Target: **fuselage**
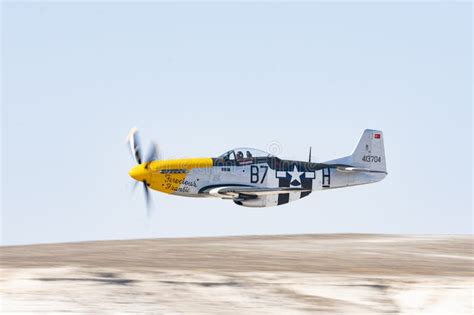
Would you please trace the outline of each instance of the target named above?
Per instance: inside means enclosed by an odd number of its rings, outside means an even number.
[[[304,188],[310,191],[331,187],[331,168],[324,168],[321,164],[302,161],[282,160],[276,157],[258,157],[239,160],[228,160],[221,158],[192,158],[154,161],[138,165],[129,172],[131,176],[140,181],[145,181],[150,188],[165,193],[191,197],[208,196],[209,191],[216,187],[225,186],[239,186],[272,188],[287,187],[297,187]],[[303,197],[310,193],[302,193]]]

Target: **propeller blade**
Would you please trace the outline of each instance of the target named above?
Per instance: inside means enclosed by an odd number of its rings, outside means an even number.
[[[132,193],[133,192],[136,190],[136,186],[137,187],[139,182],[138,181],[134,181],[132,189]]]
[[[130,148],[131,153],[134,159],[137,164],[147,163],[159,159],[159,153],[158,146],[152,142],[149,150],[147,156],[143,159],[138,133],[138,128],[132,128],[127,137],[126,141]],[[146,181],[143,181],[145,200],[147,211],[147,216],[150,220],[152,209],[152,201],[149,189]],[[133,192],[135,190],[139,182],[135,181],[133,188]],[[147,168],[149,164],[145,164],[145,168]]]
[[[158,146],[153,142],[152,141],[146,158],[144,161],[145,162],[151,162],[151,161],[159,159],[158,157],[159,155],[158,150]]]
[[[142,162],[142,156],[139,139],[138,136],[138,130],[135,126],[129,133],[129,134],[127,138],[127,142],[129,143],[131,152],[134,159],[137,164],[141,164]]]
[[[146,183],[147,182],[143,182],[144,186],[145,199],[147,211],[147,214],[148,220],[151,216],[152,204],[150,195],[148,187]]]

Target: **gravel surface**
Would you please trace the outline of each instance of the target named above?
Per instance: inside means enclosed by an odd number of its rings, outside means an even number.
[[[4,313],[23,312],[28,313],[49,312],[102,313],[209,314],[389,314],[473,314],[474,278],[474,239],[472,235],[466,236],[329,234],[325,235],[298,235],[129,240],[0,247],[0,310]]]

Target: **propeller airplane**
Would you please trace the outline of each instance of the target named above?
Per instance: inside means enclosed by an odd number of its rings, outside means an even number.
[[[156,144],[152,143],[147,155],[143,158],[137,129],[133,127],[127,138],[132,155],[137,165],[130,170],[129,175],[136,180],[135,187],[139,182],[143,184],[148,212],[150,211],[150,189],[170,194],[191,197],[214,197],[232,200],[237,205],[249,207],[266,207],[283,205],[307,196],[313,191],[331,189],[373,183],[383,180],[387,174],[382,131],[365,129],[353,154],[348,156],[321,163],[311,163],[311,148],[309,161],[284,160],[260,150],[248,148],[235,148],[215,158],[193,158],[166,160],[159,159],[159,154]]]

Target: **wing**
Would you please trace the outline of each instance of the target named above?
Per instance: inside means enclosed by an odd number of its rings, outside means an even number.
[[[221,187],[214,188],[209,191],[209,194],[216,197],[220,197],[226,199],[234,199],[241,195],[252,196],[256,196],[254,197],[269,195],[282,193],[299,192],[310,191],[310,189],[288,187],[270,188],[247,187],[245,186],[223,186]],[[248,199],[254,199],[253,197]]]
[[[290,201],[299,199],[309,194],[312,190],[303,188],[284,187],[272,188],[265,188],[242,186],[219,186],[204,192],[212,196],[224,199],[232,199],[237,205],[252,207],[265,207],[281,205],[289,202]]]

